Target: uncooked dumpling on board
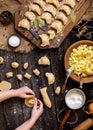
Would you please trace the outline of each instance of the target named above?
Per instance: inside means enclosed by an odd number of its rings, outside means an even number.
[[[57,19],[61,20],[64,24],[64,26],[67,22],[68,21],[68,17],[62,12],[58,12],[56,15],[55,19]]]
[[[28,12],[25,12],[25,17],[31,21],[32,23],[34,21],[36,17],[34,13],[30,11],[26,11]]]
[[[39,35],[41,39],[42,43],[40,46],[44,47],[48,45],[49,45],[49,36],[46,34],[43,34]]]
[[[61,7],[60,5],[59,11],[63,11],[68,15],[70,15],[71,11],[71,8],[67,5],[62,5]]]
[[[25,28],[25,29],[29,30],[30,28],[30,23],[27,19],[23,19],[19,21],[18,26],[19,27]]]
[[[69,5],[71,8],[75,8],[74,7],[76,4],[76,0],[66,0],[65,4]]]
[[[56,34],[55,30],[51,29],[48,31],[49,37],[50,41],[51,40],[55,38]]]
[[[34,0],[33,3],[35,3],[39,5],[42,9],[46,6],[46,2],[45,4],[44,0]]]
[[[60,33],[62,31],[63,27],[63,25],[61,21],[57,20],[55,20],[51,25],[51,27],[57,31],[57,33]]]
[[[46,0],[46,2],[52,4],[56,6],[56,8],[58,8],[60,4],[58,0]]]
[[[57,11],[55,7],[52,5],[47,5],[44,9],[44,11],[49,12],[54,16],[55,16]]]
[[[37,13],[39,15],[41,15],[42,11],[42,10],[39,5],[35,4],[30,4],[29,7],[29,11],[31,11]]]
[[[41,17],[41,18],[45,20],[47,24],[51,24],[52,20],[53,20],[52,15],[48,12],[46,12],[42,14]]]

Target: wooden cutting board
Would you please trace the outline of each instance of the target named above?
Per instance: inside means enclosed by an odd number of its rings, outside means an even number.
[[[88,0],[81,0],[78,2],[77,3],[74,9],[73,8],[74,13],[76,16],[76,18],[74,22],[72,20],[70,16],[68,17],[68,21],[66,25],[64,27],[61,33],[58,34],[57,37],[56,37],[52,40],[50,41],[50,45],[48,45],[44,47],[41,46],[41,39],[38,39],[38,40],[30,33],[31,32],[23,28],[19,27],[18,26],[19,21],[23,19],[24,17],[24,13],[29,10],[28,9],[29,2],[27,2],[23,4],[22,5],[19,10],[15,13],[15,29],[28,39],[35,45],[41,49],[46,49],[57,48],[61,45],[63,41],[72,29],[78,22],[84,14],[88,7],[89,7],[90,3],[90,1]],[[40,32],[39,30],[40,34],[44,33],[48,33],[46,32],[48,31],[44,32],[40,30]],[[49,29],[49,26],[48,27]]]

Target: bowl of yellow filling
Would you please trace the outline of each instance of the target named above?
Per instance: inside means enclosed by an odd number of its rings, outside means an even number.
[[[73,71],[70,77],[74,80],[78,82],[80,82],[80,75],[82,75],[82,82],[84,83],[88,83],[93,82],[93,41],[87,40],[83,40],[76,42],[70,46],[67,50],[65,54],[64,61],[65,68],[66,70],[70,68],[72,71],[73,69]]]

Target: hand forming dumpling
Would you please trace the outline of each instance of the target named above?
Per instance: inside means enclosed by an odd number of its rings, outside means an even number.
[[[35,0],[32,2],[37,4],[42,8],[44,8],[46,4],[44,1],[45,0]]]
[[[52,15],[50,13],[46,12],[42,14],[41,18],[45,20],[47,24],[50,24],[52,21]]]
[[[74,7],[76,4],[76,0],[66,0],[65,4],[69,5],[71,8],[75,8]]]
[[[64,24],[65,25],[67,23],[68,19],[66,15],[62,12],[57,12],[56,17],[55,15],[55,19],[57,19],[61,20]]]
[[[22,27],[28,30],[30,29],[30,23],[27,19],[23,19],[19,21],[18,26],[18,27]]]
[[[46,0],[46,2],[54,5],[58,8],[60,4],[58,0]]]
[[[55,16],[57,11],[55,7],[52,5],[47,5],[44,9],[44,11],[49,12],[54,16]]]
[[[40,46],[44,47],[50,44],[49,41],[49,36],[46,34],[43,34],[39,35],[42,41],[42,44]]]
[[[57,33],[60,33],[62,31],[63,27],[62,22],[58,20],[55,20],[51,25],[51,27],[57,31]]]
[[[42,10],[39,5],[35,4],[30,4],[29,7],[29,11],[32,11],[38,14],[39,15],[41,15],[42,11]]]
[[[25,13],[25,17],[29,19],[29,21],[30,19],[32,23],[34,21],[36,17],[34,13],[29,11],[28,11],[26,12]]]
[[[71,11],[71,8],[67,5],[62,5],[59,10],[59,11],[63,11],[68,15],[70,15]]]

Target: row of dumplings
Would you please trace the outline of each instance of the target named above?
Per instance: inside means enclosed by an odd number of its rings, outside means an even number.
[[[39,35],[41,39],[42,43],[41,46],[44,47],[48,45],[50,45],[50,40],[52,40],[56,37],[58,33],[62,32],[62,31],[68,20],[68,16],[70,15],[71,11],[75,6],[76,4],[76,0],[66,0],[63,5],[63,1],[61,2],[60,2],[57,0],[45,0],[47,1],[41,0],[34,0],[32,4],[31,2],[29,6],[29,11],[25,12],[25,17],[27,17],[23,19],[19,22],[18,27],[22,27],[27,29],[28,31],[33,25],[33,23],[37,17],[38,16],[46,22],[49,26],[49,31],[48,29],[47,33],[48,34],[44,33],[40,35]]]

